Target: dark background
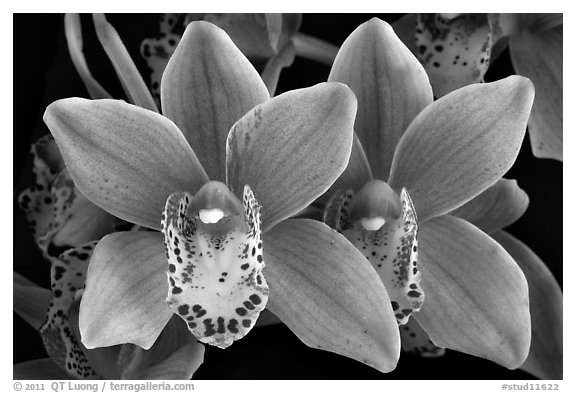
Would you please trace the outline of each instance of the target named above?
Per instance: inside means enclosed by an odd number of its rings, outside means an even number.
[[[63,16],[59,14],[15,14],[14,19],[14,156],[13,177],[14,201],[14,270],[49,289],[49,266],[36,247],[23,214],[16,204],[16,195],[32,183],[30,144],[48,131],[41,119],[46,106],[57,99],[74,96],[89,97],[68,56],[63,29]],[[403,353],[396,370],[388,374],[384,374],[353,360],[327,352],[308,348],[287,328],[282,325],[259,328],[224,351],[206,345],[205,361],[194,377],[200,379],[531,379],[530,375],[518,370],[511,371],[486,360],[450,351],[442,358],[430,359]],[[533,157],[527,135],[518,159],[506,177],[515,178],[530,197],[530,205],[525,215],[507,230],[532,248],[545,262],[562,286],[562,163]],[[301,31],[340,46],[347,36],[360,24],[375,16],[390,23],[400,16],[387,14],[304,14]],[[141,73],[147,78],[149,73],[139,51],[139,46],[143,38],[155,36],[158,31],[158,14],[119,15],[110,13],[108,19],[118,31]],[[93,75],[116,99],[125,97],[111,65],[96,38],[90,17],[82,17],[85,54]],[[326,81],[330,67],[298,57],[292,66],[282,72],[277,93]],[[46,357],[39,334],[14,313],[14,363]],[[491,81],[513,74],[508,54],[506,50],[492,65],[485,79]]]

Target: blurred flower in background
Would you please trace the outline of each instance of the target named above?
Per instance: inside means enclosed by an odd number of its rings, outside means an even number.
[[[540,158],[550,158],[562,161],[563,102],[562,104],[563,84],[562,46],[563,42],[563,14],[408,14],[395,24],[400,36],[417,56],[427,70],[436,97],[440,97],[456,89],[472,83],[482,82],[490,64],[494,63],[507,47],[515,72],[531,79],[536,89],[536,95],[529,123],[529,133],[533,154]]]

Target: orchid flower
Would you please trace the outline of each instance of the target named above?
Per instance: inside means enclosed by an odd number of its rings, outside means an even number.
[[[456,89],[472,83],[482,82],[490,64],[509,46],[512,63],[516,73],[531,78],[537,92],[529,124],[529,133],[533,154],[540,158],[551,158],[562,161],[562,54],[563,32],[562,14],[419,14],[408,15],[397,23],[402,32],[401,37],[419,58],[430,77],[435,96],[440,97]]]
[[[119,101],[70,98],[50,104],[43,117],[59,146],[70,174],[83,194],[101,208],[122,219],[157,231],[112,233],[98,243],[90,262],[78,317],[83,346],[92,348],[132,343],[145,349],[151,347],[174,314],[185,321],[191,333],[200,341],[225,348],[248,333],[264,307],[268,307],[307,345],[349,356],[385,372],[395,368],[399,353],[399,337],[385,288],[363,256],[345,238],[323,224],[305,219],[289,219],[325,192],[346,167],[351,149],[356,102],[350,90],[341,84],[329,83],[289,92],[269,100],[268,90],[254,68],[222,30],[206,22],[190,22],[162,77],[161,91],[163,115]]]
[[[37,285],[14,273],[14,289],[15,311],[41,334],[49,358],[36,360],[14,365],[14,379],[96,379],[100,378],[113,379],[189,379],[203,361],[204,347],[195,340],[190,340],[185,324],[176,318],[169,322],[158,339],[149,351],[144,351],[130,344],[104,348],[88,349],[81,343],[78,327],[79,299],[82,295],[87,267],[95,242],[65,251],[57,258],[52,258],[53,264],[51,270],[52,292]]]
[[[337,47],[313,37],[298,32],[302,18],[301,14],[256,14],[244,13],[228,14],[162,14],[160,21],[160,29],[157,37],[145,39],[141,46],[141,52],[151,70],[151,90],[156,100],[160,102],[160,83],[163,72],[169,59],[181,38],[184,29],[191,21],[204,20],[212,23],[221,28],[229,34],[233,41],[244,54],[261,71],[261,75],[272,97],[276,89],[281,70],[291,65],[296,55],[331,64],[337,51]]]
[[[431,87],[424,68],[388,25],[376,18],[359,27],[347,38],[337,55],[328,80],[346,83],[358,97],[358,113],[355,123],[356,137],[348,168],[331,189],[324,214],[325,221],[346,236],[371,262],[387,289],[398,325],[406,325],[411,315],[435,345],[486,358],[509,368],[518,368],[527,358],[530,342],[530,319],[527,282],[522,271],[503,247],[476,226],[449,213],[477,196],[499,180],[513,164],[521,145],[534,94],[533,86],[527,78],[514,76],[493,83],[471,85],[457,90],[434,102]]]

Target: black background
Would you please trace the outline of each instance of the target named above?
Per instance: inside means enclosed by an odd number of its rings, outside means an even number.
[[[403,353],[396,370],[386,375],[348,358],[306,347],[284,325],[259,328],[226,350],[207,346],[204,363],[194,376],[199,379],[531,379],[530,375],[518,370],[511,371],[486,360],[450,351],[442,358],[428,359]],[[13,186],[15,196],[32,182],[30,144],[48,131],[41,119],[47,104],[59,99],[74,96],[89,97],[68,56],[63,29],[63,16],[59,14],[15,14],[14,19],[14,138]],[[533,157],[527,135],[517,161],[506,177],[515,178],[530,197],[530,205],[525,215],[507,230],[532,248],[545,262],[562,286],[562,163]],[[49,289],[49,266],[36,248],[22,212],[17,205],[14,197],[14,270]],[[305,14],[300,31],[320,38],[339,46],[358,25],[374,16],[391,23],[401,15],[386,14]],[[147,67],[139,52],[139,45],[143,38],[155,36],[158,30],[158,14],[141,14],[131,15],[109,14],[108,19],[118,31],[140,71],[148,77]],[[126,98],[111,66],[96,38],[90,18],[84,16],[82,20],[85,52],[90,69],[97,80],[116,98]],[[330,67],[298,57],[291,68],[283,70],[277,93],[326,81]],[[14,313],[14,364],[46,356],[38,333]],[[485,79],[493,81],[514,73],[506,50],[492,65]]]

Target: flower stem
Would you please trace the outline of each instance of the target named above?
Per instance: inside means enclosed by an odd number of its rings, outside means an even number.
[[[294,36],[293,40],[296,51],[296,55],[309,59],[331,66],[335,58],[339,48],[335,45],[302,33],[299,33]]]

